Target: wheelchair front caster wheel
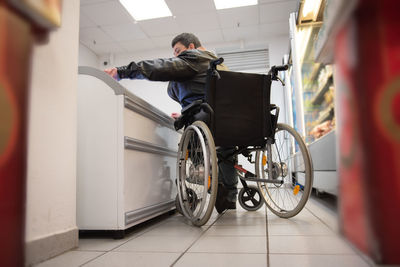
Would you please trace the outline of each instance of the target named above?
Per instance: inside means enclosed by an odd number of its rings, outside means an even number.
[[[261,195],[257,187],[255,186],[249,186],[246,188],[242,188],[239,192],[238,199],[241,206],[243,208],[248,211],[255,211],[261,208],[263,204],[263,200]]]

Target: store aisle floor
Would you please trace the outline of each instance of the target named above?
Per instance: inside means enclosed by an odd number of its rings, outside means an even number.
[[[256,212],[249,212],[242,209],[239,205],[236,211],[230,210],[219,216],[215,211],[207,225],[200,228],[191,226],[181,215],[166,216],[134,231],[121,240],[105,239],[80,239],[78,248],[42,263],[37,267],[54,266],[83,266],[87,267],[100,266],[108,267],[113,266],[189,266],[193,267],[198,266],[266,266],[279,267],[283,266],[326,267],[356,267],[373,266],[367,260],[338,235],[337,214],[317,200],[312,198],[302,212],[292,219],[282,219],[263,208]]]

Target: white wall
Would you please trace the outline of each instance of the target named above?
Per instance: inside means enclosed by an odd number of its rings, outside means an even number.
[[[273,38],[269,42],[270,66],[277,65],[281,65],[283,64],[282,60],[284,55],[288,54],[289,46],[289,36],[283,35],[285,36]],[[276,81],[272,82],[271,89],[271,103],[277,105],[280,109],[279,122],[286,122],[286,109],[284,97],[285,96],[284,92],[284,88],[280,82]]]
[[[30,97],[28,145],[27,198],[26,223],[26,241],[30,242],[76,229],[76,128],[77,124],[76,111],[77,101],[76,97],[77,83],[78,49],[79,14],[79,0],[63,1],[62,14],[62,24],[61,28],[50,34],[48,43],[41,45],[35,45],[33,50]]]
[[[79,66],[88,66],[98,68],[99,66],[99,57],[92,51],[88,48],[82,44],[79,44],[79,63],[78,61]]]

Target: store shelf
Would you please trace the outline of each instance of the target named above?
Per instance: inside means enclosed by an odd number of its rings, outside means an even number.
[[[316,63],[318,64],[314,64],[309,76],[308,81],[305,85],[304,83],[304,92],[315,92],[316,90],[316,81],[321,70],[323,69],[324,65],[322,64]]]
[[[310,80],[312,80],[312,81],[317,79],[319,74],[321,70],[324,66],[324,65],[320,63],[316,63],[313,68],[310,75]]]
[[[359,1],[357,0],[349,0],[343,1],[329,1],[328,2],[324,16],[324,23],[322,27],[318,37],[316,41],[315,54],[315,60],[322,63],[327,64],[332,64],[334,61],[334,46],[337,34],[344,24],[349,18],[357,5]]]
[[[334,107],[335,106],[331,105],[324,110],[320,112],[320,116],[319,116],[317,121],[317,125],[322,123],[328,120],[331,120],[334,116]]]
[[[320,86],[316,94],[311,101],[311,102],[313,105],[317,105],[321,104],[324,100],[324,96],[325,94],[329,89],[329,88],[333,81],[333,76],[331,73],[326,79],[326,81],[322,83],[322,86]]]

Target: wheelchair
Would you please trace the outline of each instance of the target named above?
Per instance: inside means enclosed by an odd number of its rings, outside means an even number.
[[[255,174],[232,162],[238,174],[243,187],[238,194],[239,204],[248,211],[258,210],[264,203],[276,215],[283,218],[289,218],[298,214],[304,207],[310,195],[313,181],[313,170],[311,156],[301,136],[289,125],[278,123],[279,107],[270,103],[270,89],[272,81],[282,81],[278,76],[278,72],[287,70],[287,66],[273,66],[267,75],[224,71],[217,70],[217,66],[223,62],[223,57],[211,62],[207,73],[205,101],[198,100],[182,110],[182,116],[175,121],[175,129],[185,127],[179,143],[177,163],[177,191],[176,204],[178,212],[182,213],[194,226],[202,226],[209,220],[215,204],[218,187],[218,163],[225,159],[217,158],[216,147],[234,147],[230,158],[242,155],[255,167]],[[247,185],[253,181],[256,185]]]

